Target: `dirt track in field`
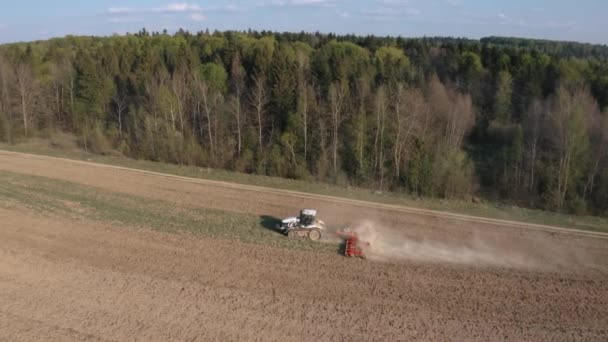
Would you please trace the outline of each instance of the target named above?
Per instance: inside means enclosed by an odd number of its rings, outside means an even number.
[[[173,234],[167,234],[43,216],[20,209],[0,209],[0,340],[226,340],[483,340],[608,340],[608,240],[601,237],[532,228],[396,210],[389,206],[369,205],[312,196],[303,196],[202,181],[193,181],[33,156],[0,153],[0,170],[43,176],[125,193],[171,201],[178,205],[198,206],[280,217],[294,213],[299,207],[316,207],[329,224],[370,220],[392,238],[382,241],[388,251],[379,255],[385,262],[353,260],[330,254],[323,255]],[[407,247],[418,253],[402,252]]]

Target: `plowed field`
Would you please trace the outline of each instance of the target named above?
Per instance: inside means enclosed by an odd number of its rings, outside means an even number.
[[[159,341],[174,340],[196,341],[219,340],[323,340],[356,341],[381,340],[468,341],[511,340],[515,341],[608,340],[608,239],[604,235],[447,214],[286,191],[192,179],[44,157],[0,152],[0,170],[73,182],[103,190],[162,200],[179,205],[218,209],[229,212],[281,217],[295,214],[301,207],[314,207],[329,225],[369,223],[375,230],[371,260],[348,259],[336,254],[294,250],[183,234],[172,234],[122,226],[111,222],[86,221],[44,214],[19,206],[0,209],[0,340],[12,341],[121,340]]]

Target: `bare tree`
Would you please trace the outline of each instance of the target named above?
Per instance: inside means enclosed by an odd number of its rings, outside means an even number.
[[[358,166],[360,170],[364,170],[364,153],[366,137],[367,115],[367,105],[371,91],[370,80],[365,77],[361,77],[356,84],[357,110],[356,116],[354,122],[354,127],[353,127],[356,139],[355,144],[355,148],[357,156]]]
[[[407,151],[407,147],[416,132],[422,130],[423,122],[429,115],[429,107],[425,99],[420,91],[416,89],[408,90],[402,83],[398,84],[393,92],[391,100],[393,107],[395,129],[394,148],[393,146],[395,174],[396,178],[400,176],[400,169],[404,155]]]
[[[298,111],[302,125],[303,143],[304,156],[304,160],[307,160],[308,144],[308,133],[309,111],[310,99],[312,90],[307,81],[303,77],[298,80],[298,91],[299,93],[297,103]]]
[[[9,143],[13,143],[13,124],[12,119],[13,115],[13,111],[11,103],[10,89],[9,85],[13,83],[13,74],[10,66],[7,61],[4,60],[0,54],[0,115],[4,115],[6,119],[5,129],[7,134]]]
[[[330,143],[332,132],[330,121],[330,117],[326,115],[325,108],[327,108],[328,104],[324,102],[324,97],[320,87],[317,87],[315,93],[315,97],[318,102],[318,106],[311,113],[311,128],[310,132],[311,142],[311,147],[316,148],[314,169],[319,180],[323,180],[327,175],[331,165],[331,150]]]
[[[542,132],[541,129],[545,114],[547,110],[545,101],[535,100],[530,107],[524,121],[523,127],[525,128],[524,134],[527,153],[526,154],[528,162],[529,173],[527,185],[528,191],[533,191],[536,183],[536,167],[539,156],[540,141]]]
[[[158,99],[161,92],[161,88],[165,86],[168,82],[169,76],[166,70],[162,69],[155,72],[153,77],[149,78],[145,84],[145,91],[147,98],[147,107],[148,111],[152,114],[155,119],[159,117],[159,104]]]
[[[548,116],[550,123],[549,138],[557,149],[557,183],[555,197],[555,203],[558,208],[563,208],[566,197],[571,181],[575,162],[586,148],[587,138],[587,130],[585,120],[585,114],[595,103],[586,89],[578,88],[573,91],[568,90],[564,87],[560,87],[554,97],[549,111]]]
[[[55,115],[61,126],[65,128],[71,121],[73,119],[66,114],[73,113],[73,98],[74,76],[73,67],[69,57],[64,57],[57,62],[50,65],[50,75],[52,86],[54,109]]]
[[[236,119],[237,129],[237,154],[240,155],[242,147],[242,124],[241,120],[242,112],[242,106],[241,102],[244,90],[245,80],[245,73],[241,64],[240,56],[237,52],[234,57],[232,61],[231,68],[231,85],[234,96],[234,102],[233,111]]]
[[[257,127],[258,135],[258,142],[260,153],[263,149],[263,130],[265,122],[265,117],[266,107],[269,101],[266,86],[266,78],[262,72],[254,77],[254,85],[252,91],[249,95],[249,99],[254,110],[255,118]]]
[[[348,85],[346,81],[339,81],[331,84],[329,91],[331,116],[332,118],[332,161],[334,174],[337,174],[337,155],[339,139],[339,129],[343,119],[343,112],[348,89]]]
[[[172,75],[171,84],[171,88],[173,93],[175,97],[175,107],[176,113],[180,123],[180,132],[184,134],[185,128],[185,121],[184,119],[185,105],[187,101],[188,90],[188,82],[186,72],[183,67],[179,67]]]
[[[475,117],[472,102],[470,96],[461,94],[454,90],[448,89],[443,85],[435,74],[429,82],[428,91],[428,102],[430,106],[430,112],[432,115],[432,121],[430,125],[444,128],[440,131],[443,133],[443,143],[448,146],[460,147],[463,141],[464,137],[474,125]]]
[[[309,89],[305,74],[305,70],[308,61],[306,57],[302,51],[297,51],[298,71],[298,75],[297,79],[298,85],[298,97],[297,102],[298,112],[300,115],[300,119],[302,123],[303,136],[304,154],[304,160],[307,161],[308,137],[308,111]]]
[[[163,69],[155,71],[153,77],[149,78],[145,84],[145,91],[147,99],[146,103],[147,111],[152,114],[152,120],[147,114],[145,124],[146,122],[147,133],[158,131],[159,125],[160,99],[159,99],[162,92],[165,88],[165,84],[168,83],[169,76],[166,70]],[[154,134],[147,134],[150,142],[150,149],[154,158],[157,159],[158,155],[156,145],[156,138]]]
[[[196,102],[199,107],[201,103],[205,116],[207,133],[211,154],[215,159],[215,154],[217,147],[218,117],[215,113],[218,111],[223,98],[221,92],[211,86],[208,81],[197,75],[195,78],[195,83],[197,87],[197,95],[200,94],[200,101]],[[203,137],[203,121],[201,117],[201,110],[197,109],[199,116],[199,126],[201,138]]]
[[[423,136],[428,140],[434,140],[439,139],[439,137],[443,138],[444,129],[435,129],[438,127],[447,127],[448,114],[451,109],[451,102],[446,89],[437,76],[438,75],[433,75],[430,80],[427,87],[428,101],[430,108],[430,114],[428,121],[425,122]]]
[[[124,138],[123,137],[123,131],[122,126],[123,120],[123,116],[127,109],[128,104],[126,95],[119,89],[116,89],[116,92],[112,95],[112,100],[114,103],[114,113],[118,121],[119,135],[120,139]]]
[[[303,144],[304,160],[308,160],[308,135],[309,117],[310,103],[314,95],[314,89],[309,83],[307,76],[309,65],[309,60],[307,55],[303,51],[299,50],[296,53],[298,68],[297,80],[298,88],[297,109],[302,124]]]
[[[17,87],[20,103],[22,118],[24,129],[24,135],[28,137],[28,129],[30,122],[31,110],[34,104],[35,88],[35,81],[32,69],[30,65],[26,63],[20,63],[16,68],[15,72],[16,74]]]
[[[602,168],[608,161],[608,113],[601,113],[597,106],[587,107],[586,114],[586,124],[590,141],[589,161],[590,165],[586,177],[587,178],[583,189],[583,199],[587,200],[589,194],[593,192],[595,186],[596,178]]]
[[[203,92],[203,84],[201,76],[197,73],[194,73],[192,81],[192,95],[193,109],[192,116],[193,128],[192,126],[193,135],[197,135],[196,131],[198,127],[198,136],[200,139],[201,144],[204,138],[203,127],[202,99],[201,93]],[[209,143],[211,146],[211,141]],[[208,91],[207,89],[204,91]]]
[[[74,113],[75,109],[74,107],[75,81],[75,77],[74,72],[71,71],[71,65],[68,67],[70,68],[69,77],[69,83],[68,83],[70,98],[70,113]]]
[[[384,136],[386,116],[388,108],[386,93],[384,86],[382,86],[377,90],[375,102],[376,122],[376,130],[374,144],[374,163],[376,171],[380,177],[380,189],[383,189],[384,177],[384,165],[385,161],[384,150]]]
[[[296,170],[298,165],[295,150],[295,146],[297,138],[294,133],[289,132],[285,132],[281,137],[281,143],[286,147],[289,152],[290,156],[294,169],[295,170]]]
[[[460,147],[466,134],[470,131],[474,124],[475,116],[470,96],[457,93],[452,93],[452,101],[445,124],[445,141],[448,146]]]
[[[50,117],[60,118],[62,113],[64,112],[63,104],[64,100],[64,91],[66,87],[66,82],[67,74],[65,74],[59,63],[51,63],[49,66],[50,79],[51,83],[53,99],[53,113]],[[54,125],[54,120],[51,119],[50,126]]]

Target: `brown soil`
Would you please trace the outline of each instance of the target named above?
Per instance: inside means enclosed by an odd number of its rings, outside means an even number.
[[[329,224],[370,219],[410,243],[444,247],[454,252],[474,250],[478,241],[483,241],[483,252],[494,251],[498,262],[484,262],[483,258],[464,262],[446,262],[442,259],[390,258],[383,262],[348,259],[337,255],[295,251],[191,236],[187,234],[169,234],[49,217],[19,209],[0,209],[0,340],[14,341],[49,340],[187,340],[191,341],[224,340],[456,340],[516,340],[607,340],[608,336],[608,239],[503,223],[494,223],[400,210],[388,206],[365,204],[319,197],[201,181],[194,181],[37,157],[0,153],[0,169],[66,180],[109,190],[168,200],[176,203],[282,217],[306,206],[316,207]],[[524,260],[521,264],[509,260]]]

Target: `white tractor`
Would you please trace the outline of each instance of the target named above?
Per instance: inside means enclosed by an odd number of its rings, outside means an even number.
[[[325,230],[325,224],[323,221],[316,219],[317,210],[312,209],[303,209],[298,217],[290,217],[283,219],[281,223],[277,228],[288,236],[288,237],[293,239],[298,238],[309,238],[310,240],[317,241],[322,237],[322,234]]]

